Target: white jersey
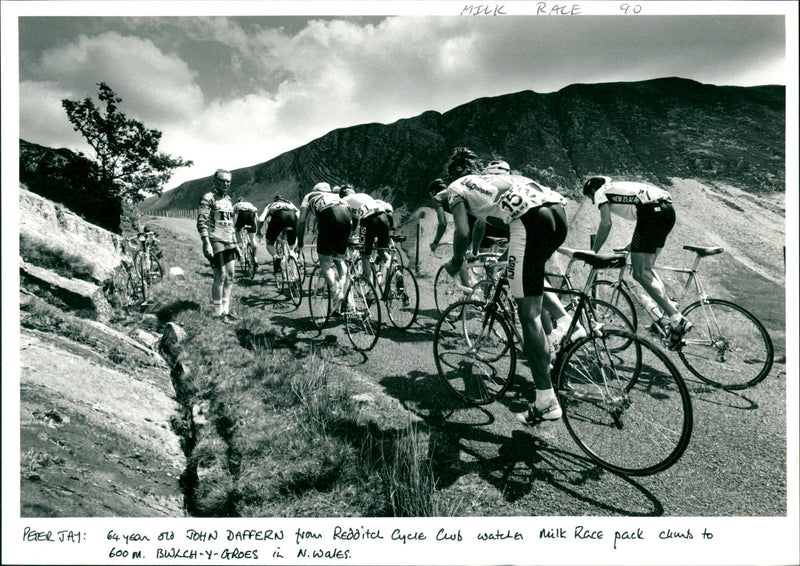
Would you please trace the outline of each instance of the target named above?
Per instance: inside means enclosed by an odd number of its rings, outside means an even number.
[[[336,194],[329,192],[312,191],[305,196],[301,204],[301,209],[304,207],[309,208],[316,216],[322,211],[337,205],[347,206],[345,202]]]
[[[360,219],[381,211],[377,201],[373,198],[365,193],[353,193],[343,198],[343,199],[352,212],[354,218]]]
[[[604,185],[594,193],[594,204],[599,207],[608,202],[611,212],[623,218],[633,221],[637,221],[637,205],[660,201],[671,202],[671,195],[666,191],[657,187],[643,183],[622,181],[613,181]]]
[[[565,204],[565,199],[559,193],[526,177],[515,175],[470,175],[459,178],[447,187],[448,201],[450,209],[460,202],[464,202],[470,214],[481,220],[495,219],[491,224],[497,224],[497,220],[507,225],[512,220],[517,219],[530,210],[550,203]]]
[[[260,217],[259,216],[259,221],[263,223],[267,217],[278,211],[283,210],[289,210],[299,214],[298,208],[291,202],[281,201],[274,201],[266,206]]]
[[[376,202],[380,211],[385,212],[390,215],[393,214],[393,206],[389,203],[385,201],[379,199],[375,199]]]

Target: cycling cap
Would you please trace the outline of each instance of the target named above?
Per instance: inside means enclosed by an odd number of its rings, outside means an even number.
[[[312,190],[314,191],[321,192],[331,192],[331,186],[326,182],[322,182],[315,184]]]
[[[587,180],[583,187],[583,193],[585,196],[592,197],[597,190],[607,183],[611,183],[611,179],[609,177],[595,176],[597,177],[592,177]]]
[[[442,191],[447,189],[447,185],[442,179],[438,178],[430,183],[428,187],[429,192],[434,195]]]
[[[352,185],[348,184],[343,184],[339,190],[339,196],[342,197],[346,196],[350,194],[353,194],[355,191]]]
[[[285,201],[285,200],[281,195],[277,195],[274,197],[274,201]]]
[[[484,174],[501,175],[510,173],[510,167],[507,162],[499,160],[495,160],[488,163],[488,164],[483,171]]]
[[[448,173],[451,177],[456,178],[464,175],[472,171],[476,164],[477,155],[472,151],[465,147],[457,147],[451,156],[448,166]]]

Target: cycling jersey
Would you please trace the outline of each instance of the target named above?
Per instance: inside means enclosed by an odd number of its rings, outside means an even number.
[[[213,244],[217,242],[224,244],[235,244],[235,235],[233,221],[233,206],[230,199],[227,195],[219,197],[213,192],[208,192],[202,197],[199,205],[196,225],[199,233],[202,238],[208,237]]]
[[[393,206],[387,202],[379,199],[375,199],[376,204],[377,203],[379,210],[380,210],[387,213],[388,214],[393,214]]]
[[[253,211],[257,212],[257,208],[251,203],[246,201],[239,201],[233,205],[234,214],[244,211]]]
[[[344,201],[350,209],[352,214],[355,219],[362,219],[376,213],[381,212],[381,210],[376,200],[370,196],[364,193],[353,193],[343,198]]]
[[[511,220],[519,218],[530,210],[548,204],[564,204],[565,200],[559,193],[528,178],[516,175],[470,175],[459,178],[447,187],[449,205],[452,210],[457,203],[464,202],[470,214],[490,224],[499,225],[509,224]]]
[[[441,207],[446,213],[451,213],[450,205],[448,199],[448,193],[447,188],[443,190],[438,192],[432,197],[434,208]]]
[[[671,203],[671,195],[666,191],[657,187],[643,183],[623,181],[612,181],[603,185],[594,194],[594,203],[598,208],[603,204],[608,203],[612,213],[623,218],[633,221],[637,221],[637,210],[640,205],[662,202]]]
[[[257,208],[249,202],[241,201],[234,204],[233,206],[235,229],[237,231],[244,229],[246,229],[250,232],[255,232],[257,228],[256,216],[257,214]]]
[[[305,207],[310,209],[316,217],[321,212],[335,206],[347,206],[345,202],[336,194],[328,192],[313,191],[306,194],[301,204],[301,208]]]
[[[259,219],[261,223],[265,222],[268,217],[274,213],[281,210],[288,210],[299,214],[299,210],[292,202],[280,201],[275,201],[266,206]]]

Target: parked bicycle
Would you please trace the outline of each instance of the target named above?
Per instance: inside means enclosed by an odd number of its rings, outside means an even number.
[[[403,264],[399,249],[393,244],[406,240],[405,236],[399,235],[390,235],[390,246],[388,250],[390,258],[385,282],[381,280],[379,271],[373,263],[373,280],[377,281],[377,285],[389,319],[394,326],[400,329],[408,329],[414,322],[418,314],[419,306],[419,288],[416,278],[411,270]]]
[[[149,297],[149,289],[157,282],[163,278],[163,270],[154,247],[159,241],[154,232],[147,230],[138,232],[137,236],[129,238],[129,245],[133,247],[139,247],[133,258],[133,268],[138,280],[138,285],[134,285],[134,290],[138,287],[141,293],[141,302],[146,302]]]
[[[360,351],[367,351],[373,348],[377,342],[380,333],[381,313],[377,291],[367,277],[360,275],[361,267],[360,253],[361,245],[357,240],[350,240],[346,257],[347,274],[342,284],[343,298],[339,307],[339,315],[343,320],[347,336],[354,348]],[[320,266],[316,265],[309,276],[308,302],[310,314],[314,325],[320,330],[324,329],[331,317],[335,314],[332,309],[336,300],[336,294],[322,275]]]
[[[617,473],[629,475],[649,475],[667,469],[679,459],[688,446],[692,429],[692,409],[688,389],[676,367],[664,352],[649,341],[631,331],[605,327],[599,320],[595,308],[604,302],[589,297],[589,284],[580,290],[545,287],[545,291],[575,297],[577,301],[566,336],[571,336],[580,322],[589,334],[564,345],[557,355],[552,372],[553,384],[562,407],[564,424],[577,445],[600,466]],[[488,302],[469,300],[458,301],[445,309],[435,326],[433,350],[438,375],[455,396],[469,405],[485,405],[503,397],[515,383],[517,351],[514,345],[514,332],[506,310],[508,279],[501,275]],[[601,256],[588,252],[580,258],[596,269],[607,268],[619,260],[614,257]]]
[[[275,283],[278,293],[282,293],[286,291],[292,303],[298,308],[302,301],[302,287],[305,277],[305,269],[300,267],[301,261],[296,253],[288,243],[286,234],[288,230],[284,229],[278,236],[275,243],[275,258],[278,258],[278,264],[279,268],[275,275]]]
[[[774,345],[764,325],[750,312],[732,301],[708,297],[701,280],[698,268],[702,258],[723,253],[723,248],[687,245],[682,248],[694,253],[696,257],[691,267],[656,266],[654,271],[679,273],[687,276],[683,289],[674,300],[678,305],[694,299],[690,304],[682,309],[681,313],[695,325],[675,349],[687,369],[704,382],[728,390],[739,390],[759,384],[769,373],[774,361]],[[668,345],[669,332],[643,298],[634,289],[627,276],[631,267],[622,265],[617,280],[598,279],[591,283],[591,295],[612,304],[637,328],[639,324],[636,303],[652,320],[649,329]],[[614,250],[621,253],[626,250]]]

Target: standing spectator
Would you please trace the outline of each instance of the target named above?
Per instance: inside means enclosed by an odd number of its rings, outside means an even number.
[[[233,207],[229,194],[232,175],[228,170],[218,169],[213,176],[213,191],[206,193],[200,200],[197,219],[197,229],[201,237],[204,255],[213,268],[212,298],[215,315],[224,323],[230,323],[239,317],[230,312],[230,305],[235,273],[235,262],[237,258],[237,249],[233,218]]]

